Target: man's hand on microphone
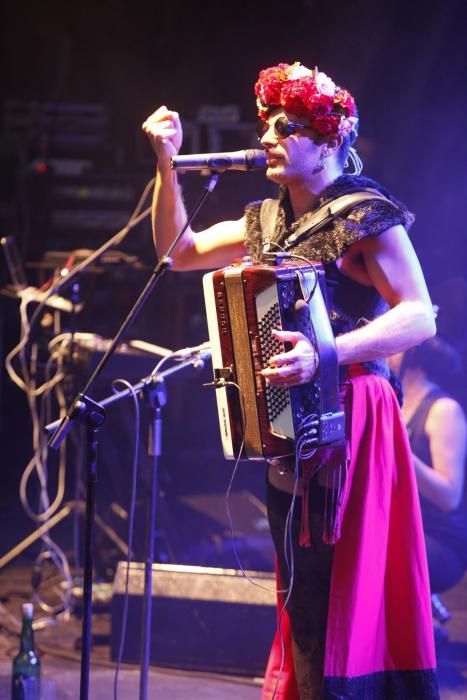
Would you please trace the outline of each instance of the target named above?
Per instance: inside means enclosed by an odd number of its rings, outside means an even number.
[[[149,137],[154,150],[158,158],[158,165],[160,170],[170,170],[170,160],[173,156],[177,155],[181,147],[183,136],[182,129],[178,113],[174,111],[168,110],[166,106],[161,106],[152,114],[146,119],[142,126],[143,130]]]

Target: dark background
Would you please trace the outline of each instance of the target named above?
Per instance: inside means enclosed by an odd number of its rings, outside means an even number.
[[[236,109],[240,120],[228,131],[214,120],[222,151],[252,146],[255,115],[253,85],[260,68],[283,61],[316,65],[353,93],[359,107],[361,126],[357,145],[367,174],[382,182],[417,215],[411,236],[425,271],[434,302],[440,305],[439,329],[466,355],[467,306],[465,204],[467,199],[466,92],[466,9],[463,0],[441,2],[306,0],[287,2],[186,3],[176,0],[169,2],[73,2],[3,3],[0,20],[1,44],[0,233],[16,236],[32,282],[39,285],[54,269],[36,265],[48,252],[95,248],[124,224],[154,170],[154,158],[139,125],[161,103],[178,110],[187,126],[186,152],[192,150],[192,126],[198,124],[201,152],[211,145],[209,126],[199,117],[202,106]],[[201,546],[214,547],[212,532],[223,538],[225,525],[209,518],[207,502],[224,491],[232,468],[220,455],[213,395],[199,385],[210,376],[208,369],[170,380],[161,481],[174,541],[159,547],[176,550],[175,558],[213,563]],[[108,264],[81,279],[81,293],[86,307],[77,319],[77,329],[111,338],[144,282],[154,258],[148,222],[131,233],[122,249],[140,260],[139,268],[119,263]],[[175,349],[207,339],[199,274],[168,275],[139,317],[129,335]],[[6,530],[4,551],[31,527],[21,519],[17,491],[20,474],[30,456],[28,419],[23,395],[3,376],[1,392],[3,511],[16,525]],[[131,445],[131,412],[127,406],[111,434],[104,437],[100,484],[103,512],[113,498],[120,502],[128,498]],[[223,218],[240,216],[244,204],[271,191],[261,174],[227,174],[200,216],[199,225]],[[16,301],[2,300],[3,353],[15,343],[19,332]],[[261,497],[264,472],[262,465],[244,464],[235,487]],[[92,165],[79,176],[65,176],[54,168],[54,158],[85,159]],[[260,531],[260,511],[240,512],[237,520],[249,531]],[[196,198],[202,182],[197,175],[184,178],[187,203]],[[96,398],[109,393],[109,381],[121,371],[113,368],[95,390]],[[461,376],[446,382],[462,402],[467,398]],[[144,367],[133,358],[122,371],[140,377]],[[198,507],[180,507],[181,499],[199,497]],[[59,194],[62,185],[75,186],[74,196]],[[92,124],[83,114],[83,105],[92,105]],[[67,119],[59,106],[74,105]],[[83,360],[78,371],[85,377],[89,366]],[[102,198],[89,196],[104,186]],[[66,212],[65,224],[56,214]],[[76,131],[91,137],[79,140]],[[216,554],[224,564],[224,551]]]

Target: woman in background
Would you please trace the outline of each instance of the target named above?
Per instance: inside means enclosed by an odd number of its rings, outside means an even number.
[[[451,588],[461,580],[467,567],[467,511],[464,494],[467,425],[464,412],[460,404],[440,387],[444,378],[460,372],[461,362],[456,350],[438,335],[419,345],[390,359],[391,366],[401,382],[403,393],[402,415],[409,435],[420,498],[427,551],[430,581],[432,593],[441,593]]]

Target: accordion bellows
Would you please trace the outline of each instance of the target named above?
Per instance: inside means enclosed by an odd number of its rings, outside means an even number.
[[[229,459],[240,457],[252,460],[274,459],[294,455],[298,438],[305,439],[308,446],[332,444],[344,436],[344,415],[339,408],[338,391],[338,367],[335,343],[326,307],[324,273],[320,265],[294,264],[264,265],[236,265],[204,275],[203,281],[213,365],[221,438],[225,457]],[[311,341],[319,357],[318,369],[312,381],[289,389],[270,386],[260,374],[272,356],[289,348],[271,335],[272,328],[303,332]]]

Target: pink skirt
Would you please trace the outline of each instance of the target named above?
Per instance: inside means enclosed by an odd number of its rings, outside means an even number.
[[[437,683],[427,564],[418,494],[409,443],[395,395],[388,381],[383,377],[364,373],[357,366],[350,368],[349,377],[342,387],[341,397],[346,414],[347,439],[350,449],[345,481],[342,485],[335,525],[336,533],[326,635],[323,697],[329,700],[410,700],[434,700],[439,698]],[[275,700],[299,700],[293,665],[290,622],[284,610],[281,627],[285,648],[284,664],[275,696]],[[266,672],[262,698],[270,699],[276,685],[282,658],[280,635],[276,633]],[[311,532],[311,541],[320,534]],[[282,600],[278,600],[278,609],[282,609]]]

